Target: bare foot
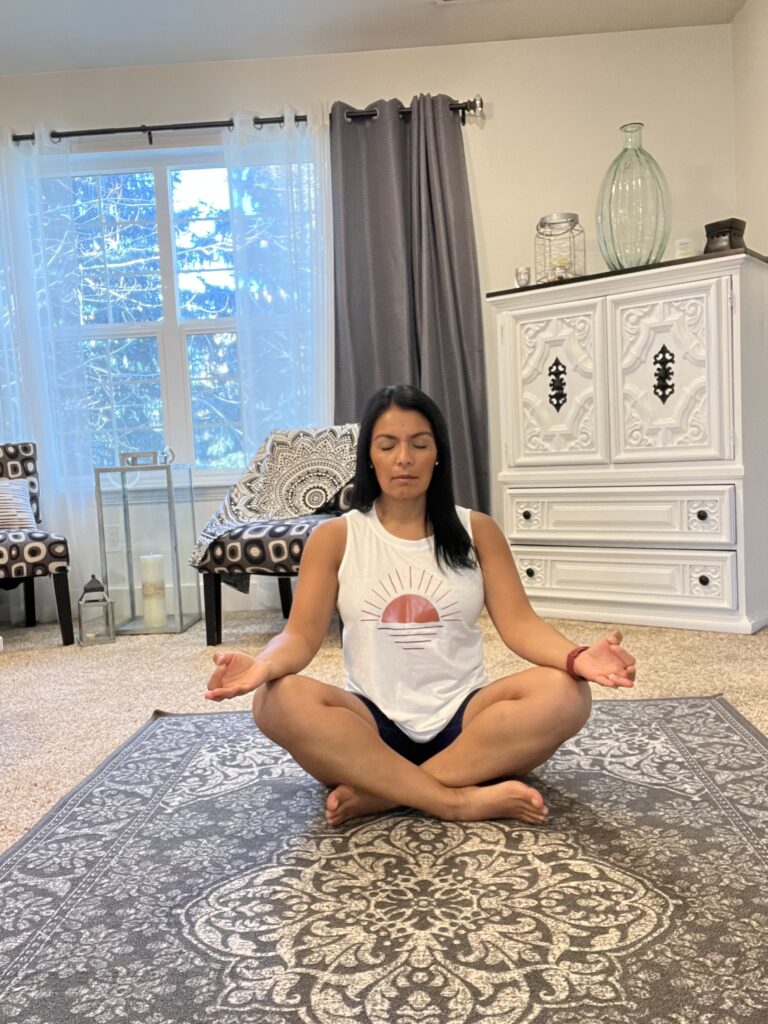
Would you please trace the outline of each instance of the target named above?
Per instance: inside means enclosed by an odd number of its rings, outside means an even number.
[[[386,800],[347,785],[339,785],[332,790],[327,799],[325,815],[327,823],[332,826],[337,826],[348,820],[390,810],[397,806]]]
[[[533,788],[519,781],[505,781],[491,785],[462,787],[454,790],[457,798],[456,806],[445,817],[454,820],[466,821],[500,819],[514,819],[530,824],[542,824],[547,818],[549,812],[540,793]],[[348,820],[391,810],[398,805],[347,785],[339,785],[332,790],[327,799],[325,815],[327,823],[332,826],[337,826]]]
[[[513,819],[532,824],[539,824],[545,821],[549,812],[540,793],[533,788],[519,781],[505,781],[488,786],[475,786],[465,787],[456,791],[460,798],[459,805],[455,813],[454,820],[467,820]]]

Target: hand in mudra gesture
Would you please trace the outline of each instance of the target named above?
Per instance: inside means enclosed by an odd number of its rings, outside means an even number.
[[[270,676],[267,664],[241,652],[229,651],[231,652],[218,652],[213,656],[216,667],[208,681],[205,699],[219,701],[243,695],[257,688],[269,680]]]
[[[576,657],[573,668],[581,677],[610,688],[629,688],[634,685],[635,675],[635,659],[621,646],[622,634],[619,630],[615,630],[607,636],[602,638]]]

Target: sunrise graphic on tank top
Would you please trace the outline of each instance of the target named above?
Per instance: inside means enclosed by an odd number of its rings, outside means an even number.
[[[406,650],[421,650],[440,636],[446,622],[459,621],[461,617],[458,602],[453,594],[452,589],[443,579],[427,570],[409,566],[407,573],[396,569],[381,579],[371,588],[370,595],[363,603],[361,621],[377,623],[378,629],[384,632],[400,647]]]

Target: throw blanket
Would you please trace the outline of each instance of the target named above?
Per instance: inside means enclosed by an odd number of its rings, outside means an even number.
[[[260,519],[289,519],[316,513],[337,512],[341,510],[340,493],[354,476],[358,430],[357,423],[316,428],[272,431],[259,449],[238,481],[232,486],[214,515],[202,529],[189,561],[195,567],[201,563],[211,543],[231,530]],[[231,578],[224,574],[224,581],[248,590],[248,576]]]

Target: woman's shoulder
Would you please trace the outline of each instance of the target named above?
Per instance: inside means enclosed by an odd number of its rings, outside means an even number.
[[[494,527],[498,528],[494,519],[489,515],[474,509],[464,508],[457,506],[457,511],[460,515],[463,513],[469,517],[473,527],[478,526],[482,529],[488,529]]]
[[[497,541],[499,537],[503,537],[501,530],[495,520],[488,514],[475,510],[468,510],[472,529],[473,539],[476,545],[490,542]]]
[[[330,518],[313,529],[310,540],[314,551],[340,561],[345,548],[347,533],[347,514],[341,516]]]
[[[354,513],[349,512],[342,515],[333,517],[328,519],[314,528],[313,532],[313,536],[317,535],[322,538],[327,542],[331,542],[333,538],[345,537],[347,530],[347,518]]]

